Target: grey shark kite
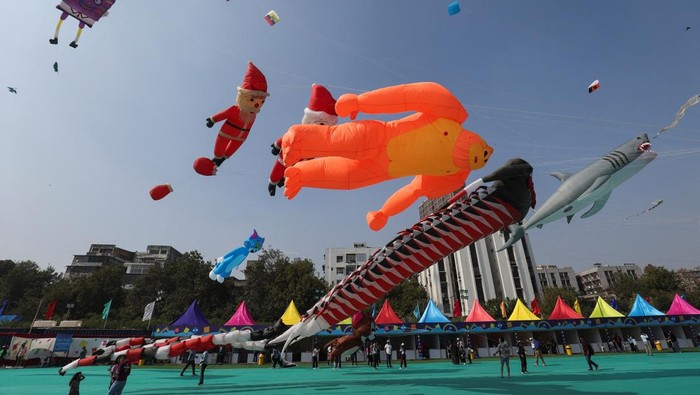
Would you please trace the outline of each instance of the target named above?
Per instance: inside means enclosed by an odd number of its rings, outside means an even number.
[[[592,204],[591,208],[580,217],[587,218],[599,212],[607,202],[614,188],[626,181],[656,158],[657,154],[650,150],[651,145],[647,134],[642,134],[628,141],[586,167],[577,173],[572,174],[557,172],[550,174],[559,179],[562,183],[555,193],[529,218],[520,225],[510,225],[511,237],[499,251],[507,248],[522,238],[527,230],[533,227],[541,228],[545,224],[565,217],[569,223],[575,214]]]

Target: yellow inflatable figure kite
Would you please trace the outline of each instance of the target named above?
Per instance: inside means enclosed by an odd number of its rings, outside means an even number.
[[[494,150],[478,135],[460,127],[469,115],[458,100],[443,86],[429,81],[388,87],[358,95],[348,94],[341,96],[336,104],[336,112],[340,117],[350,116],[353,121],[358,112],[373,114],[416,111],[416,113],[398,120],[386,122],[375,120],[355,121],[333,126],[319,125],[294,125],[282,137],[282,147],[287,168],[284,195],[292,200],[303,187],[334,189],[355,189],[406,176],[416,176],[410,183],[397,191],[385,202],[381,209],[367,213],[367,221],[370,228],[376,232],[385,226],[389,217],[398,214],[414,203],[419,197],[436,198],[462,187],[471,170],[483,168]]]

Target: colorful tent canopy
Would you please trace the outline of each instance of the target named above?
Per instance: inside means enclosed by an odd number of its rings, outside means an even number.
[[[169,324],[171,326],[194,326],[198,327],[203,326],[210,326],[209,322],[199,308],[197,300],[194,300],[184,313],[177,319]]]
[[[404,323],[396,314],[390,304],[388,299],[385,299],[384,303],[378,314],[375,318],[375,324],[393,324]]]
[[[676,294],[673,301],[671,306],[666,315],[700,315],[700,310],[691,305],[677,294]]]
[[[637,294],[635,301],[631,310],[628,315],[629,317],[642,316],[663,316],[664,314],[658,310],[646,301],[641,295]]]
[[[285,325],[293,325],[301,322],[301,317],[295,305],[293,300],[292,300],[283,314],[281,318]]]
[[[527,321],[542,320],[530,311],[524,303],[518,298],[514,309],[512,313],[508,319],[508,321]]]
[[[418,322],[421,323],[446,323],[451,322],[437,307],[432,300],[429,300],[425,310],[422,315]]]
[[[603,298],[599,296],[596,305],[591,314],[588,318],[605,318],[626,317],[620,313],[608,304]]]
[[[563,301],[558,295],[556,304],[554,308],[548,318],[550,320],[575,319],[581,319],[584,317],[578,313]]]
[[[239,305],[236,311],[224,325],[227,326],[236,326],[251,325],[255,325],[255,321],[251,317],[246,305],[245,301],[242,301]]]
[[[496,320],[486,312],[477,299],[475,299],[471,310],[468,316],[466,317],[465,322],[495,322]]]

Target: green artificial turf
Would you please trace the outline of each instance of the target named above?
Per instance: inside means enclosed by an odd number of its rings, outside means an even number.
[[[367,394],[385,395],[390,394],[554,394],[558,395],[599,393],[616,394],[678,394],[695,393],[700,390],[700,352],[684,352],[680,354],[660,353],[648,358],[644,353],[630,354],[598,354],[593,358],[600,366],[600,371],[589,371],[582,355],[547,357],[547,366],[534,366],[534,359],[528,358],[529,375],[521,375],[519,358],[511,358],[511,378],[500,378],[498,359],[478,359],[471,365],[454,365],[444,360],[419,362],[409,361],[408,369],[400,370],[396,360],[392,369],[386,368],[383,362],[377,371],[362,363],[357,366],[346,364],[340,369],[333,369],[322,362],[319,370],[314,370],[307,364],[285,369],[272,369],[270,364],[262,366],[208,366],[203,387],[197,385],[198,377],[191,375],[191,369],[181,378],[178,366],[134,366],[123,394],[145,395],[168,394]],[[0,369],[0,395],[68,394],[68,381],[75,371],[69,371],[63,378],[57,374],[57,368]],[[107,394],[108,374],[106,365],[80,368],[86,378],[81,385],[81,394]]]

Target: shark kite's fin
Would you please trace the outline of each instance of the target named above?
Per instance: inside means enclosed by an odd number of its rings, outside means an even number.
[[[570,223],[574,215],[570,215],[566,217],[567,219],[567,224]]]
[[[592,216],[597,213],[604,207],[608,200],[611,194],[611,192],[610,192],[603,196],[599,199],[595,201],[593,205],[588,211],[581,215],[581,218],[587,218]]]
[[[583,198],[588,194],[593,192],[599,188],[606,182],[610,179],[610,175],[606,175],[596,178],[596,179],[593,183],[581,196],[581,198]]]
[[[554,172],[549,174],[556,178],[561,182],[564,183],[571,175],[571,173],[559,172]]]

